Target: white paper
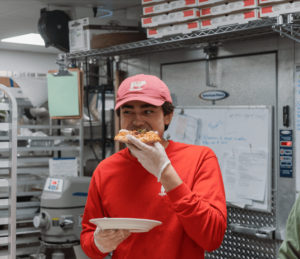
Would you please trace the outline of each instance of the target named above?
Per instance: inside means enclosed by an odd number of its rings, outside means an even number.
[[[35,78],[14,78],[14,79],[18,84],[22,90],[25,97],[29,99],[33,106],[38,107],[47,101],[48,97],[47,87],[46,78],[41,79]]]
[[[59,159],[51,158],[53,159],[49,159],[49,176],[78,176],[78,165],[77,158],[63,158]]]
[[[267,181],[267,175],[265,171],[264,173],[265,168],[268,168],[267,161],[268,163],[268,155],[266,151],[260,150],[256,150],[252,149],[251,152],[245,150],[244,152],[240,151],[238,159],[238,176],[237,193],[239,197],[254,200],[260,201],[264,201],[265,197],[265,193]]]
[[[174,128],[170,128],[170,133],[172,137],[176,136],[176,141],[185,143],[190,144],[195,144],[197,137],[198,127],[199,123],[199,119],[197,119],[191,116],[181,115],[177,115],[179,116],[176,116],[177,123],[174,123],[175,127]]]
[[[238,182],[238,161],[236,157],[238,155],[233,153],[234,154],[225,153],[223,156],[223,168],[222,172],[225,189],[226,199],[227,202],[241,208],[245,208],[246,206],[250,206],[253,204],[252,200],[246,198],[242,198],[238,196],[237,190]]]

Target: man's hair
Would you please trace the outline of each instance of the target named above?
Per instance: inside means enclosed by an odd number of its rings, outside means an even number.
[[[172,103],[165,101],[167,102],[164,102],[162,106],[164,116],[165,115],[167,115],[173,113],[174,109],[174,105]],[[119,118],[120,115],[120,108],[116,110],[116,113]],[[167,130],[169,125],[165,125],[165,131]]]
[[[173,113],[174,109],[174,105],[172,103],[168,102],[164,102],[164,104],[162,106],[163,111],[164,115],[167,115]],[[168,129],[169,125],[170,124],[166,125],[165,124],[164,130],[166,131]]]

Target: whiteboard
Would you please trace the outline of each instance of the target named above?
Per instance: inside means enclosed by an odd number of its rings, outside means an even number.
[[[229,205],[256,210],[267,211],[271,211],[271,173],[272,117],[272,110],[271,106],[200,106],[196,107],[176,107],[173,118],[168,130],[165,133],[165,137],[180,142],[191,144],[202,145],[210,147],[215,153],[217,157],[221,168],[226,194],[226,200]]]

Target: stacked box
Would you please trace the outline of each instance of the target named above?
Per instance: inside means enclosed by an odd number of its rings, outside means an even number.
[[[267,5],[275,3],[287,2],[287,0],[258,0],[258,5],[264,5],[269,4]]]
[[[199,3],[199,0],[174,0],[170,2],[165,2],[159,3],[159,0],[142,0],[143,8],[143,13],[144,15],[141,19],[142,27],[147,28],[147,34],[148,38],[155,38],[182,33],[189,33],[196,30],[200,29],[199,23],[200,11],[197,7]],[[149,2],[153,3],[157,2],[157,4],[149,5]],[[193,24],[192,21],[197,21]]]
[[[158,3],[165,2],[165,0],[142,0],[142,4],[143,6],[148,5],[157,4]]]
[[[148,6],[143,6],[143,14],[144,16],[149,15],[153,15],[158,14],[179,10],[196,7],[199,5],[199,0],[176,0],[174,1],[161,3]]]
[[[143,17],[142,20],[142,27],[148,28],[153,27],[180,22],[193,20],[198,19],[199,19],[200,15],[200,13],[199,9],[193,8],[194,9],[180,10],[182,11],[172,12],[167,14],[163,14],[149,17]]]
[[[214,17],[209,18],[201,20],[201,28],[204,29],[213,29],[218,27],[233,24],[240,24],[247,23],[247,22],[259,19],[259,10],[257,9],[252,9],[254,10],[249,10],[237,13],[231,13],[231,14]]]
[[[152,15],[164,13],[169,11],[169,3],[159,3],[161,4],[157,4],[149,6],[144,6],[143,9],[143,15]]]
[[[147,37],[150,38],[159,38],[164,36],[168,36],[178,34],[185,34],[190,33],[194,31],[200,30],[200,22],[198,21],[192,21],[194,22],[189,22],[171,25],[162,26],[155,28],[151,28],[147,29]]]
[[[131,27],[132,21],[124,21],[124,23],[128,22],[128,26],[115,26],[107,24],[102,24],[103,20],[96,18],[86,17],[80,19],[69,21],[68,25],[69,27],[69,38],[70,52],[83,51],[87,51],[92,49],[91,43],[94,36],[101,34],[114,33],[138,33],[138,27],[132,26]]]
[[[177,10],[181,9],[185,9],[194,7],[198,7],[199,5],[199,4],[198,0],[175,0],[177,1],[173,1],[169,3],[169,11]]]
[[[203,7],[210,6],[218,4],[226,3],[228,1],[226,0],[197,0],[199,1],[198,6],[202,8]]]
[[[260,7],[260,16],[263,17],[275,17],[282,14],[287,14],[291,13],[300,12],[300,1],[294,1],[296,2],[291,2],[279,4],[275,4],[263,6]]]
[[[226,4],[222,4],[213,6],[211,6],[200,9],[200,12],[201,18],[205,17],[221,15],[223,14],[230,13],[231,11],[229,7],[230,7],[228,3],[224,3]]]
[[[229,6],[229,9],[233,12],[244,10],[253,9],[258,8],[258,5],[257,0],[240,0],[238,1],[229,2],[228,4]]]
[[[222,15],[234,12],[246,10],[250,9],[254,9],[258,7],[257,0],[238,0],[240,1],[235,1],[223,4],[207,7],[200,9],[200,16],[203,17],[213,16]]]

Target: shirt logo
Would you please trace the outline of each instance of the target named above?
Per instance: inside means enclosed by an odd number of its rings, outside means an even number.
[[[139,91],[143,89],[143,87],[146,83],[146,81],[133,81],[135,82],[131,82],[129,91]]]
[[[166,194],[165,190],[163,186],[161,186],[161,192],[158,194],[161,196],[165,196]]]

